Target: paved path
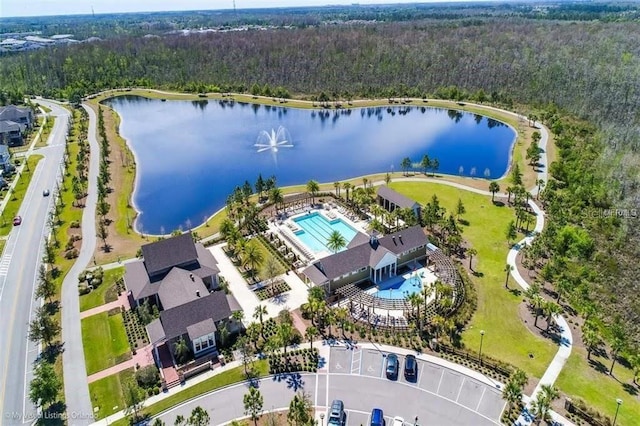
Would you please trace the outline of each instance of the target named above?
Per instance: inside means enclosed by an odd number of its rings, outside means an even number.
[[[153,351],[153,345],[150,344],[140,349],[128,360],[111,367],[88,376],[87,382],[90,383],[128,369],[138,367],[142,368],[143,367],[154,364]]]
[[[279,277],[285,280],[289,285],[291,290],[275,297],[262,301],[259,300],[253,291],[249,289],[246,281],[224,252],[223,248],[226,244],[221,244],[208,248],[218,263],[220,274],[224,277],[228,284],[231,292],[239,303],[245,314],[243,323],[248,324],[258,321],[252,317],[257,306],[261,305],[267,308],[267,315],[263,316],[263,320],[276,317],[282,309],[294,310],[307,301],[308,297],[308,288],[294,273],[284,274]]]
[[[113,309],[119,308],[123,308],[128,311],[130,308],[128,297],[126,292],[119,295],[118,300],[101,305],[94,308],[83,311],[80,314],[80,320],[103,312],[107,312]]]
[[[552,386],[555,382],[571,353],[573,340],[571,330],[563,316],[555,314],[554,319],[561,331],[561,337],[559,349],[532,394],[528,399],[524,410],[515,424],[523,426],[532,424],[534,418],[529,414],[531,409],[531,402],[535,400],[543,385]],[[529,288],[529,284],[521,275],[517,267],[517,257],[521,249],[532,243],[535,237],[543,231],[545,223],[545,212],[532,200],[528,203],[536,215],[536,224],[532,232],[512,247],[507,256],[507,264],[512,266],[511,275],[520,287],[525,291]],[[549,136],[546,127],[536,123],[542,136],[539,145],[543,152],[540,161],[541,166],[538,173],[538,179],[542,179],[546,184],[548,180],[548,161],[546,153]],[[565,419],[561,419],[556,413],[551,413],[552,417],[565,424],[571,423]],[[531,192],[535,195],[537,194],[537,185]]]
[[[65,396],[65,401],[68,415],[74,416],[74,426],[88,425],[92,422],[93,411],[87,381],[87,374],[82,339],[79,304],[78,281],[77,277],[87,266],[92,259],[96,244],[96,223],[97,181],[99,169],[100,151],[96,135],[97,117],[92,109],[83,105],[89,116],[88,138],[90,149],[90,155],[87,196],[82,217],[82,243],[78,258],[65,278],[62,285],[62,338],[65,343],[65,350],[63,354],[63,365]]]

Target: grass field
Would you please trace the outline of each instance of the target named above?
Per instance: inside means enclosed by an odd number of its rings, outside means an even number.
[[[105,270],[102,284],[96,289],[85,295],[80,296],[80,312],[84,311],[104,304],[110,302],[117,300],[118,294],[116,287],[116,282],[124,273],[124,267]]]
[[[89,384],[89,389],[92,405],[99,408],[97,412],[94,412],[96,419],[100,419],[119,411],[125,408],[125,403],[122,390],[124,383],[134,377],[134,369],[132,368],[96,381]]]
[[[469,327],[463,334],[463,344],[472,351],[478,350],[480,342],[480,330],[485,330],[483,341],[483,353],[512,364],[526,371],[530,376],[541,377],[557,350],[557,346],[550,341],[537,337],[530,333],[518,318],[518,304],[521,299],[504,288],[506,256],[509,248],[506,241],[505,232],[509,221],[514,219],[514,212],[506,206],[499,207],[493,204],[490,196],[484,196],[448,186],[431,183],[409,182],[392,182],[391,187],[423,204],[431,200],[433,193],[437,195],[442,206],[446,207],[448,212],[452,212],[460,198],[468,211],[462,217],[469,222],[469,226],[464,226],[463,236],[477,251],[475,270],[483,275],[471,277],[478,291],[478,308]]]
[[[7,192],[5,196],[9,198],[5,208],[2,213],[0,221],[0,235],[3,236],[8,235],[13,228],[12,219],[18,214],[19,210],[39,161],[43,158],[41,155],[31,155],[28,159],[26,165],[21,174],[17,178],[18,180],[12,192]]]
[[[145,408],[143,412],[153,416],[181,403],[193,398],[229,385],[245,381],[244,367],[240,366],[216,375],[206,380],[173,395],[157,403]],[[259,360],[254,362],[254,366],[260,377],[266,376],[268,372],[268,361],[264,360]],[[124,426],[129,424],[127,419],[122,419],[111,424],[113,425]]]
[[[131,356],[123,321],[122,314],[118,314],[110,316],[105,312],[82,319],[82,334],[87,372],[87,376],[110,367],[126,360]]]
[[[606,373],[611,365],[611,360],[593,355],[591,357],[595,365],[599,365],[606,372],[598,371],[589,365],[586,356],[586,351],[581,348],[574,347],[572,353],[564,367],[556,383],[557,387],[573,398],[579,398],[587,402],[593,408],[613,419],[616,408],[616,399],[621,398],[623,402],[620,408],[616,425],[627,426],[637,425],[640,418],[640,404],[637,393],[637,388],[632,385],[633,375],[630,370],[617,363],[614,369],[614,377],[608,376]]]

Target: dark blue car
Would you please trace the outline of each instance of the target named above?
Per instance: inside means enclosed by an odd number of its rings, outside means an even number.
[[[388,354],[386,361],[386,377],[391,380],[397,379],[398,373],[398,365],[399,363],[397,355],[393,354]]]

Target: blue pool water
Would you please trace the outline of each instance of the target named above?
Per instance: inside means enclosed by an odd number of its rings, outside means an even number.
[[[496,179],[507,172],[515,134],[513,129],[495,120],[469,113],[421,106],[383,107],[323,111],[212,101],[163,101],[134,97],[118,97],[104,102],[121,116],[120,132],[136,155],[136,178],[133,202],[139,214],[135,222],[136,229],[147,234],[168,233],[180,227],[189,228],[203,223],[206,218],[222,207],[236,186],[242,186],[245,181],[253,185],[260,173],[264,179],[276,175],[278,186],[303,184],[312,179],[321,182],[333,182],[368,174],[390,172],[400,176],[402,160],[408,156],[413,163],[419,163],[425,154],[439,160],[439,173]],[[261,131],[277,130],[280,125],[290,132],[289,146],[263,150],[255,146]]]
[[[424,268],[420,268],[414,272],[395,277],[383,283],[384,288],[374,293],[373,296],[389,299],[401,299],[405,298],[405,292],[411,294],[421,292],[422,288],[421,283],[421,275],[424,274]]]
[[[340,219],[328,220],[323,216],[315,212],[293,220],[302,230],[296,232],[296,236],[309,248],[316,253],[324,251],[331,253],[332,252],[327,246],[327,242],[331,233],[336,230],[342,234],[348,244],[356,235],[357,231]],[[346,246],[341,251],[345,250]]]

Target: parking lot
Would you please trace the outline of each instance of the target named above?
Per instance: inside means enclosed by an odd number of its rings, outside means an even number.
[[[379,379],[383,384],[376,381],[374,386],[380,389],[366,389],[369,396],[368,406],[355,399],[350,405],[351,396],[332,395],[332,398],[344,399],[347,412],[347,424],[359,425],[368,424],[370,410],[374,407],[384,408],[387,425],[395,415],[403,416],[406,422],[413,424],[418,413],[422,413],[424,424],[499,424],[500,415],[505,406],[500,390],[461,373],[423,360],[418,359],[418,374],[416,382],[407,382],[404,377],[404,356],[398,355],[399,363],[397,380],[387,380],[385,372],[387,354],[373,349],[349,349],[342,347],[332,347],[329,362],[329,370],[332,386],[340,375],[360,376],[363,380],[352,378],[351,383],[356,383],[354,390],[358,388],[357,383],[371,387],[372,379]],[[399,401],[403,399],[415,399],[419,401]],[[398,408],[389,402],[396,400]],[[427,419],[440,419],[435,423]]]

